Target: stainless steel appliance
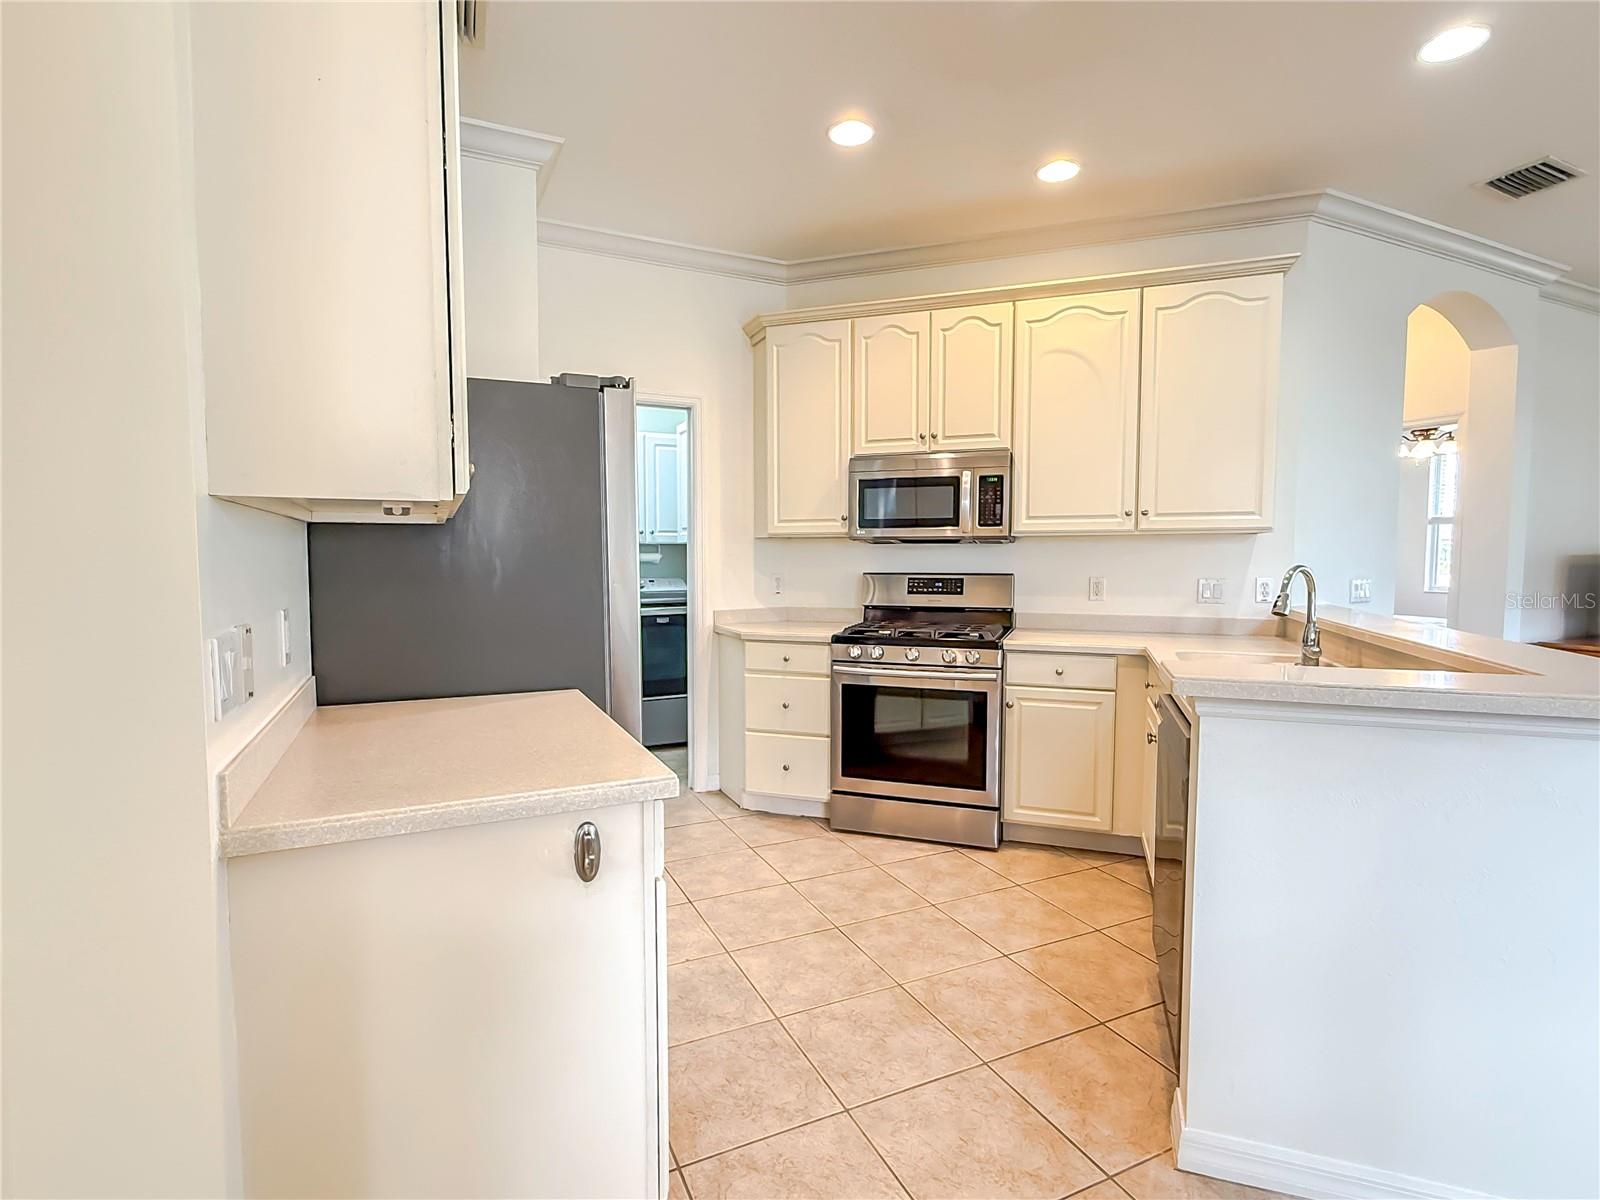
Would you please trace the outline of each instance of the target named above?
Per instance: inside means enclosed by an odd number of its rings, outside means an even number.
[[[640,639],[642,670],[642,742],[649,747],[675,745],[687,742],[687,581],[675,578],[645,578],[640,584]]]
[[[1175,1059],[1180,1062],[1187,840],[1189,821],[1190,723],[1171,695],[1163,695],[1158,709],[1156,807],[1154,838],[1153,939],[1166,1021]]]
[[[1011,453],[1007,450],[982,450],[851,458],[850,462],[849,537],[872,542],[1011,542]]]
[[[640,732],[639,578],[634,493],[634,405],[630,379],[564,375],[549,385],[472,378],[468,384],[474,467],[472,486],[455,518],[439,526],[311,524],[308,534],[313,668],[320,702],[333,704],[579,688],[636,738]]]
[[[1013,625],[1014,578],[1007,574],[938,575],[868,574],[864,619],[832,637],[832,753],[829,819],[831,828],[994,848],[1000,842],[1000,776],[1002,644]]]

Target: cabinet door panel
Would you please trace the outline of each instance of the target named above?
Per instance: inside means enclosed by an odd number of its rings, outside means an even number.
[[[452,357],[451,326],[460,320],[459,244],[447,249],[447,174],[456,172],[453,125],[447,143],[446,102],[454,119],[455,27],[441,5],[194,5],[190,28],[193,61],[195,210],[199,233],[198,271],[206,305],[201,330],[206,381],[206,453],[209,491],[219,496],[340,501],[448,501],[466,489],[466,431],[460,344]]]
[[[930,383],[930,449],[943,450],[1007,447],[1010,443],[1012,394],[1013,304],[1005,303],[936,310],[932,315],[932,365]]]
[[[659,1147],[651,1126],[658,1096],[656,1010],[663,967],[657,955],[660,804],[652,802],[235,858],[228,873],[245,1193],[254,1196],[652,1196],[659,1193]],[[602,853],[598,876],[585,884],[574,870],[574,832],[587,819],[599,827]]]
[[[1140,417],[1139,528],[1160,530],[1259,530],[1271,527],[1274,478],[1282,276],[1275,274],[1146,289],[1144,297]]]
[[[1014,434],[1016,493],[1012,530],[1017,534],[1133,530],[1137,463],[1140,294],[1129,291],[1020,302],[1016,307],[1016,362]]]
[[[766,533],[843,535],[845,529],[851,346],[850,320],[775,327],[768,331],[765,347],[765,510]]]
[[[882,454],[914,451],[927,444],[927,426],[930,313],[924,312],[855,319],[854,326],[853,454]]]
[[[1045,688],[1006,688],[1003,818],[1007,821],[1044,826],[1110,832],[1113,823],[1114,692]]]

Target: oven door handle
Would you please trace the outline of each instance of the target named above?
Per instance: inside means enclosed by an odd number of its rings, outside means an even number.
[[[941,669],[925,670],[893,668],[888,670],[866,667],[859,667],[834,664],[833,671],[834,675],[856,678],[872,677],[892,683],[896,680],[910,679],[931,680],[949,680],[998,683],[1001,677],[1001,671],[971,671],[959,669],[945,670]]]

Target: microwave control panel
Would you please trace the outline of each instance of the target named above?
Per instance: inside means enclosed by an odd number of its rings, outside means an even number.
[[[977,525],[981,528],[998,528],[1004,526],[1004,479],[1003,475],[980,475],[978,479],[977,510]]]

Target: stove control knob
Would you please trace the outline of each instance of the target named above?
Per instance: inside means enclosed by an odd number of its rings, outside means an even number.
[[[970,649],[965,652],[966,663],[976,665],[981,661],[981,652]]]
[[[874,660],[882,659],[884,655],[884,651],[883,647],[874,645],[869,648],[869,657]]]
[[[954,664],[957,660],[957,654],[955,650],[951,649],[944,649],[941,656],[943,661],[948,664]]]
[[[860,659],[862,655],[862,647],[859,645],[851,645],[848,650],[848,656],[852,659]]]
[[[906,661],[913,662],[917,661],[920,657],[920,650],[915,647],[910,647],[905,650],[905,656]]]

